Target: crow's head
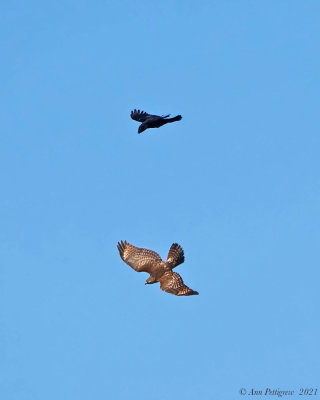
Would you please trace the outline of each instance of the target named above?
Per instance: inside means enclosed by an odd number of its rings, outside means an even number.
[[[140,134],[141,133],[145,130],[147,129],[145,125],[143,124],[141,124],[138,129],[138,133]]]

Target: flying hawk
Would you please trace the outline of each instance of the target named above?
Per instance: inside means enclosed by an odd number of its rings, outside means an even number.
[[[138,133],[140,133],[149,128],[158,128],[168,123],[171,123],[176,121],[180,121],[183,117],[180,115],[178,115],[172,118],[167,118],[171,115],[170,114],[162,116],[152,115],[151,115],[143,111],[138,110],[134,109],[134,111],[131,111],[131,118],[136,121],[141,122],[141,124],[138,129]]]
[[[173,243],[170,248],[166,261],[163,261],[157,253],[149,249],[139,248],[132,245],[126,241],[120,241],[117,246],[122,260],[136,271],[139,272],[146,272],[150,274],[149,278],[146,280],[145,284],[152,284],[160,281],[160,287],[162,290],[175,295],[180,296],[198,295],[199,293],[191,289],[185,285],[181,277],[178,273],[172,271],[173,269],[184,262],[184,252],[181,246],[177,243]]]

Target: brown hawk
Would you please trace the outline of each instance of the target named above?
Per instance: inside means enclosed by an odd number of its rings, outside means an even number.
[[[181,277],[178,273],[172,271],[173,269],[184,262],[184,252],[181,246],[177,243],[173,243],[170,248],[166,261],[163,261],[157,253],[149,249],[139,248],[132,245],[126,241],[120,241],[117,246],[122,260],[136,271],[139,272],[146,272],[150,274],[149,278],[146,280],[145,284],[152,284],[160,281],[160,287],[162,290],[175,295],[180,296],[198,295],[199,293],[191,289],[185,285]]]
[[[167,118],[171,115],[170,114],[162,116],[152,115],[151,115],[143,111],[138,110],[134,109],[134,111],[131,111],[131,118],[136,121],[141,122],[141,124],[138,129],[138,133],[140,133],[149,128],[158,128],[168,123],[171,123],[176,121],[180,121],[183,117],[180,115],[178,115],[172,118]]]

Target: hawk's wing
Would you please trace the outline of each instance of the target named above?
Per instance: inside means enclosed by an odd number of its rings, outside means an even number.
[[[175,295],[180,296],[198,295],[199,293],[196,291],[194,291],[188,287],[184,284],[183,280],[179,274],[171,271],[168,271],[163,274],[159,280],[160,282],[160,287],[162,290]]]
[[[131,111],[131,118],[136,121],[141,122],[147,121],[146,120],[146,119],[152,116],[154,116],[142,111],[134,109],[134,111]]]
[[[184,252],[182,248],[179,244],[175,243],[173,243],[170,248],[167,258],[166,262],[170,264],[171,268],[174,268],[184,262]]]
[[[117,246],[122,260],[138,272],[147,272],[151,274],[153,268],[157,267],[162,261],[161,257],[155,252],[151,250],[136,247],[125,241],[120,241]]]

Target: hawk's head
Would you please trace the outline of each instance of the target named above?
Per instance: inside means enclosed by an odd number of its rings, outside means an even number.
[[[157,280],[153,277],[151,276],[146,280],[145,284],[152,284],[157,282]]]

